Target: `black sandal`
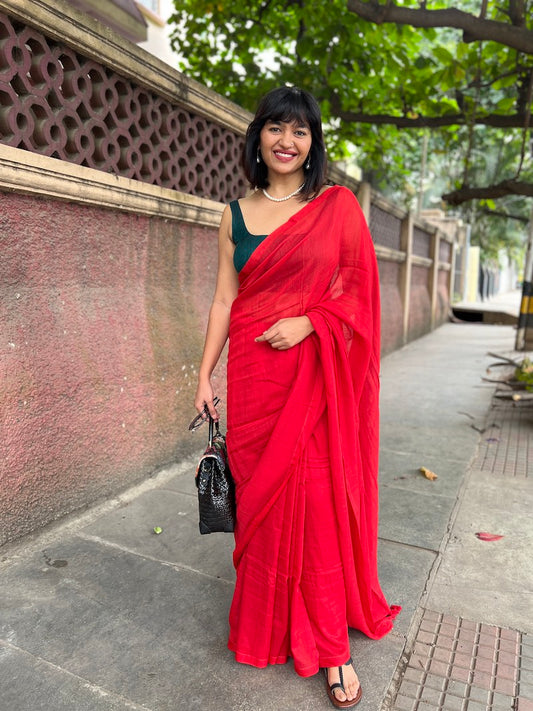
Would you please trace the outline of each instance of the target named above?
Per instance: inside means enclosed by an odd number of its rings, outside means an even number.
[[[326,685],[328,696],[332,704],[337,708],[350,708],[358,704],[362,697],[362,689],[360,684],[357,694],[354,699],[350,700],[341,701],[335,696],[334,691],[336,689],[340,689],[345,694],[342,666],[354,665],[351,656],[346,663],[338,667],[339,671],[340,683],[338,682],[330,685],[328,679],[328,669],[325,667]]]

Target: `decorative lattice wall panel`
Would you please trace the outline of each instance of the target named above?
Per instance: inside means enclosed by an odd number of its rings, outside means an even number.
[[[7,145],[160,186],[223,202],[243,195],[246,187],[239,167],[243,138],[207,119],[189,112],[187,108],[170,102],[122,77],[110,69],[45,36],[37,31],[0,13],[0,141]]]

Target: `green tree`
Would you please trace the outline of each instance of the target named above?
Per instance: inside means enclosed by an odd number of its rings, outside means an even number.
[[[429,150],[436,181],[447,204],[458,206],[476,199],[479,220],[486,211],[523,218],[525,201],[505,196],[533,196],[533,169],[529,146],[533,81],[533,0],[463,0],[460,10],[453,8],[451,0],[404,0],[395,4],[392,0],[246,0],[175,0],[173,45],[182,58],[181,69],[252,112],[264,91],[286,82],[310,90],[321,103],[331,158],[338,159],[354,152],[371,182],[385,192],[411,200],[420,166],[423,131],[430,131]]]

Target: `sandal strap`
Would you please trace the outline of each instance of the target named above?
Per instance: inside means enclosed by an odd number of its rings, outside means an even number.
[[[340,689],[345,694],[344,681],[342,667],[345,666],[353,665],[353,660],[351,656],[350,656],[347,662],[345,662],[342,666],[338,666],[340,682],[334,683],[329,686],[331,692],[334,692],[335,689]],[[326,675],[327,679],[327,669],[325,669]]]
[[[343,692],[345,691],[344,688],[341,683],[333,683],[335,684],[331,684],[330,687],[329,686],[331,692],[338,688],[342,690]]]

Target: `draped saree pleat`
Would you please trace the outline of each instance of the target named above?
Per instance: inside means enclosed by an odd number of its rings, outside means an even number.
[[[228,364],[228,452],[236,486],[237,508],[234,560],[237,576],[230,616],[229,648],[235,652],[236,660],[260,667],[293,658],[296,671],[304,677],[316,673],[319,667],[345,663],[348,649],[348,625],[375,639],[389,632],[399,608],[389,606],[381,590],[377,575],[379,338],[379,284],[375,254],[366,223],[354,195],[344,187],[330,187],[259,244],[240,273],[240,287],[231,312]],[[295,347],[282,352],[254,339],[279,319],[307,314],[315,331]]]

